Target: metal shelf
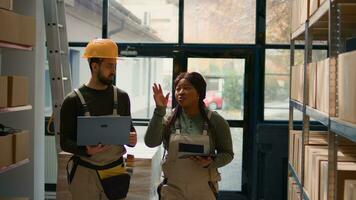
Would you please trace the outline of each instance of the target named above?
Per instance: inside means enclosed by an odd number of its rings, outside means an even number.
[[[309,196],[308,195],[305,191],[304,188],[301,183],[299,178],[296,173],[296,172],[293,167],[290,163],[289,161],[288,164],[288,168],[292,175],[296,181],[298,185],[303,193],[304,200],[310,200]]]
[[[310,117],[318,121],[324,125],[324,126],[328,126],[329,124],[329,118],[327,114],[315,109],[308,106],[306,108],[306,114]]]
[[[330,123],[330,130],[335,133],[348,139],[354,142],[356,142],[356,124],[351,123],[344,121],[341,120],[337,118],[331,118]]]
[[[294,108],[300,111],[301,112],[303,112],[303,104],[295,100],[290,100],[290,105]]]
[[[32,106],[31,105],[28,105],[24,106],[12,107],[0,108],[0,113],[16,112],[17,111],[31,110],[32,108]]]
[[[4,173],[15,168],[19,167],[28,163],[29,163],[29,159],[26,159],[21,161],[10,165],[2,168],[0,168],[0,174]]]
[[[4,48],[17,49],[21,50],[32,51],[33,49],[33,47],[32,46],[28,46],[16,44],[2,41],[0,41],[0,48]]]
[[[325,1],[314,13],[314,14],[309,17],[308,21],[308,25],[313,35],[314,40],[328,40],[329,18],[328,20],[329,8],[330,5],[328,1]],[[338,3],[340,10],[340,18],[342,30],[341,34],[345,38],[352,37],[356,30],[356,0],[334,0]],[[292,33],[292,40],[305,40],[305,22],[299,26],[299,28]]]

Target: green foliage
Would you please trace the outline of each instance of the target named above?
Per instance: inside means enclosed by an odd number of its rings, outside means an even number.
[[[223,105],[224,109],[241,109],[243,102],[243,78],[241,75],[237,75],[233,76],[230,75],[225,77],[224,82],[222,95],[223,99]]]

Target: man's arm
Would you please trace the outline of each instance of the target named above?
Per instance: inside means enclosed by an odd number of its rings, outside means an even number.
[[[66,97],[62,105],[60,113],[60,143],[62,150],[81,156],[90,156],[87,154],[86,147],[84,146],[78,146],[77,143],[77,116],[79,115],[78,110],[78,106],[76,102],[76,97],[75,93],[72,93],[72,94]]]

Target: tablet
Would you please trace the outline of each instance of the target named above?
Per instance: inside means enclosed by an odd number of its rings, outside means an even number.
[[[188,158],[192,156],[198,156],[205,157],[209,157],[209,156],[213,158],[214,156],[215,158],[216,154],[185,154],[180,156],[177,158],[183,159]]]

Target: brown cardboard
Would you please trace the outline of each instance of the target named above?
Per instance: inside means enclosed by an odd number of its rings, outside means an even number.
[[[29,144],[29,132],[28,130],[24,130],[20,132],[14,134],[14,161],[15,163],[23,160],[29,158],[30,145]]]
[[[35,30],[35,18],[31,16],[26,16],[15,13],[7,10],[1,9],[0,10],[0,27],[2,27],[2,30],[0,32],[0,41],[5,42],[22,45],[29,46],[34,46],[35,44],[36,33]]]
[[[350,122],[356,124],[356,82],[355,77],[356,73],[356,69],[355,65],[356,61],[356,51],[352,51],[344,54],[340,54],[338,58],[338,97],[338,117],[342,120]]]
[[[306,146],[305,169],[305,186],[306,192],[307,190],[310,195],[311,199],[319,199],[318,194],[319,196],[319,182],[320,166],[320,162],[323,161],[327,161],[328,159],[328,147],[326,146],[318,146],[308,145],[310,146]],[[356,147],[354,146],[339,146],[338,159],[340,161],[356,161]]]
[[[23,76],[9,76],[8,79],[8,107],[21,106],[30,104],[28,102],[28,78]]]
[[[0,169],[3,167],[13,164],[13,143],[13,136],[10,134],[6,136],[0,136]]]
[[[319,4],[319,0],[309,0],[309,5],[310,3],[309,10],[309,16],[312,16],[314,13],[318,8]]]
[[[13,8],[13,0],[0,0],[0,8],[6,9],[8,10],[12,10]]]
[[[324,59],[326,60],[319,61],[317,64],[317,79],[316,84],[317,82],[316,89],[316,107],[318,110],[327,114],[329,113],[329,59]]]
[[[7,100],[8,102],[8,80],[6,76],[0,76],[0,108],[7,107],[8,103]]]
[[[309,84],[308,93],[309,99],[307,105],[308,105],[313,108],[316,108],[316,73],[317,67],[316,63],[311,63],[307,65],[308,73],[308,78]]]
[[[346,181],[345,179],[344,186],[345,186],[344,193],[344,200],[354,200],[354,199],[356,196],[356,180],[351,180],[347,179]]]
[[[303,24],[306,22],[309,16],[309,0],[300,0],[300,23]]]
[[[327,147],[323,149],[319,149],[319,151],[315,151],[313,152],[311,162],[307,163],[310,167],[308,168],[312,170],[310,172],[309,170],[309,175],[315,175],[311,177],[310,176],[311,190],[312,190],[311,194],[311,198],[314,199],[319,199],[320,195],[322,195],[319,188],[323,187],[325,186],[319,185],[324,183],[320,181],[321,167],[321,162],[323,161],[327,161],[328,159],[328,151]],[[355,162],[356,160],[356,148],[354,147],[340,147],[341,150],[338,153],[338,161],[349,162]]]
[[[344,200],[344,192],[346,188],[345,185],[346,180],[352,180],[356,181],[356,163],[354,162],[338,162],[337,171],[337,200]],[[327,183],[328,172],[327,167],[328,169],[328,162],[326,161],[322,161],[320,165],[321,169],[320,178],[320,183],[322,184],[320,188],[320,194],[321,200],[327,200],[327,184],[324,183]]]
[[[300,65],[296,66],[293,66],[292,69],[292,85],[291,90],[292,88],[291,94],[291,98],[297,101],[302,102],[303,102],[303,86],[304,78],[303,80],[304,74],[304,66]]]
[[[292,9],[291,7],[292,13],[292,22],[291,27],[292,32],[296,31],[300,25],[300,11],[299,6],[300,8],[299,0],[296,0],[292,1]]]

